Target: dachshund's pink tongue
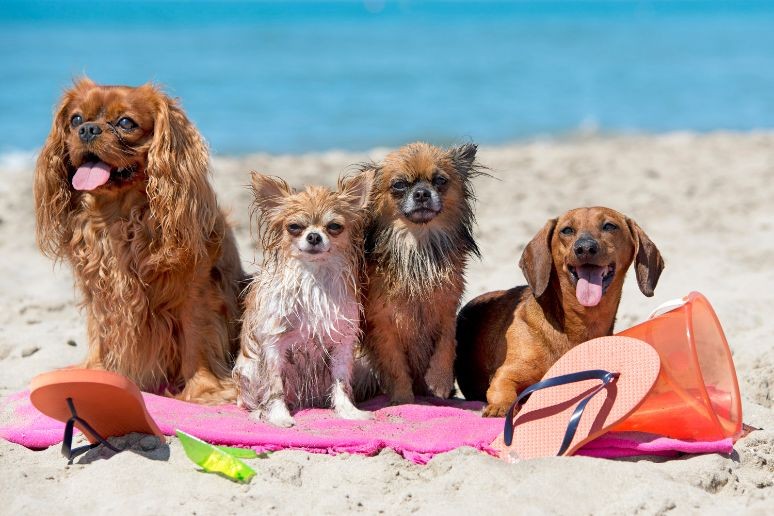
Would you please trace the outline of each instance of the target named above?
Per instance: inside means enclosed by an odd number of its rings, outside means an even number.
[[[605,268],[604,267],[589,265],[584,265],[576,268],[578,279],[576,289],[576,296],[578,301],[585,307],[592,307],[597,305],[601,301],[603,288],[602,287],[603,276]]]
[[[82,164],[77,170],[72,179],[72,185],[77,190],[92,190],[104,184],[109,180],[111,168],[109,165],[101,161],[97,162],[90,162]]]

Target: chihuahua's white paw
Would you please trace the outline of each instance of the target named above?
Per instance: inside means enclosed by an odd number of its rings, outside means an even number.
[[[372,412],[366,411],[361,410],[352,405],[344,407],[338,408],[335,411],[339,417],[343,419],[356,420],[370,420],[375,418]]]
[[[285,404],[281,402],[274,402],[268,410],[267,418],[268,422],[276,426],[288,428],[295,425],[295,421]]]
[[[266,412],[262,410],[258,409],[250,412],[249,417],[249,419],[255,422],[259,422],[264,423],[266,422]]]

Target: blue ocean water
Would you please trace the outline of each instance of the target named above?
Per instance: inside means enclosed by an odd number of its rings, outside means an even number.
[[[80,1],[0,0],[0,152],[37,149],[45,139],[56,99],[73,78],[86,73],[98,82],[136,84],[154,80],[178,98],[218,154],[264,151],[277,153],[390,146],[420,138],[439,143],[468,140],[492,144],[541,135],[560,135],[586,127],[604,132],[695,130],[774,128],[774,2],[750,0],[641,1],[547,0],[515,1],[283,1]]]

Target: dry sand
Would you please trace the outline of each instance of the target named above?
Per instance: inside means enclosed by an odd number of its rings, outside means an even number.
[[[774,513],[774,247],[774,134],[672,134],[660,136],[595,137],[480,148],[479,157],[497,179],[482,177],[476,181],[478,226],[476,233],[484,258],[469,265],[467,297],[524,282],[516,263],[522,249],[547,219],[575,206],[604,205],[621,210],[639,222],[662,251],[668,265],[652,300],[641,296],[631,275],[625,287],[617,325],[620,330],[644,318],[657,303],[698,289],[711,300],[725,328],[737,364],[746,422],[762,429],[737,442],[733,456],[693,456],[670,461],[648,460],[613,461],[584,458],[551,458],[509,465],[466,448],[436,457],[426,466],[413,465],[388,450],[375,457],[317,456],[295,451],[280,452],[255,462],[258,475],[247,487],[195,470],[176,440],[154,449],[153,442],[139,441],[129,451],[106,460],[96,450],[69,467],[56,448],[35,452],[0,441],[0,513],[225,514],[252,512],[481,513],[593,513],[597,514],[664,513]],[[0,397],[25,387],[35,374],[79,361],[85,354],[84,321],[78,310],[68,267],[54,267],[35,247],[31,188],[32,156],[0,161],[0,268]],[[298,156],[256,156],[214,159],[214,179],[222,205],[232,212],[246,268],[251,269],[254,252],[249,234],[247,170],[254,169],[288,178],[294,186],[309,182],[330,184],[353,163],[382,157],[382,149],[356,154],[336,152]]]

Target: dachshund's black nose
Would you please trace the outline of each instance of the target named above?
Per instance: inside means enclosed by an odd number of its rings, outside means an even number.
[[[597,241],[592,238],[585,237],[577,240],[574,245],[574,252],[578,258],[585,258],[592,257],[597,254],[599,250],[599,246]]]
[[[306,239],[309,244],[313,246],[319,245],[322,242],[322,238],[320,234],[315,232],[311,232],[307,234]]]
[[[97,124],[91,123],[85,123],[80,126],[78,131],[80,139],[85,143],[91,142],[93,140],[102,132],[101,128]]]
[[[431,198],[431,193],[428,189],[424,188],[418,188],[412,193],[414,202],[425,202]]]

